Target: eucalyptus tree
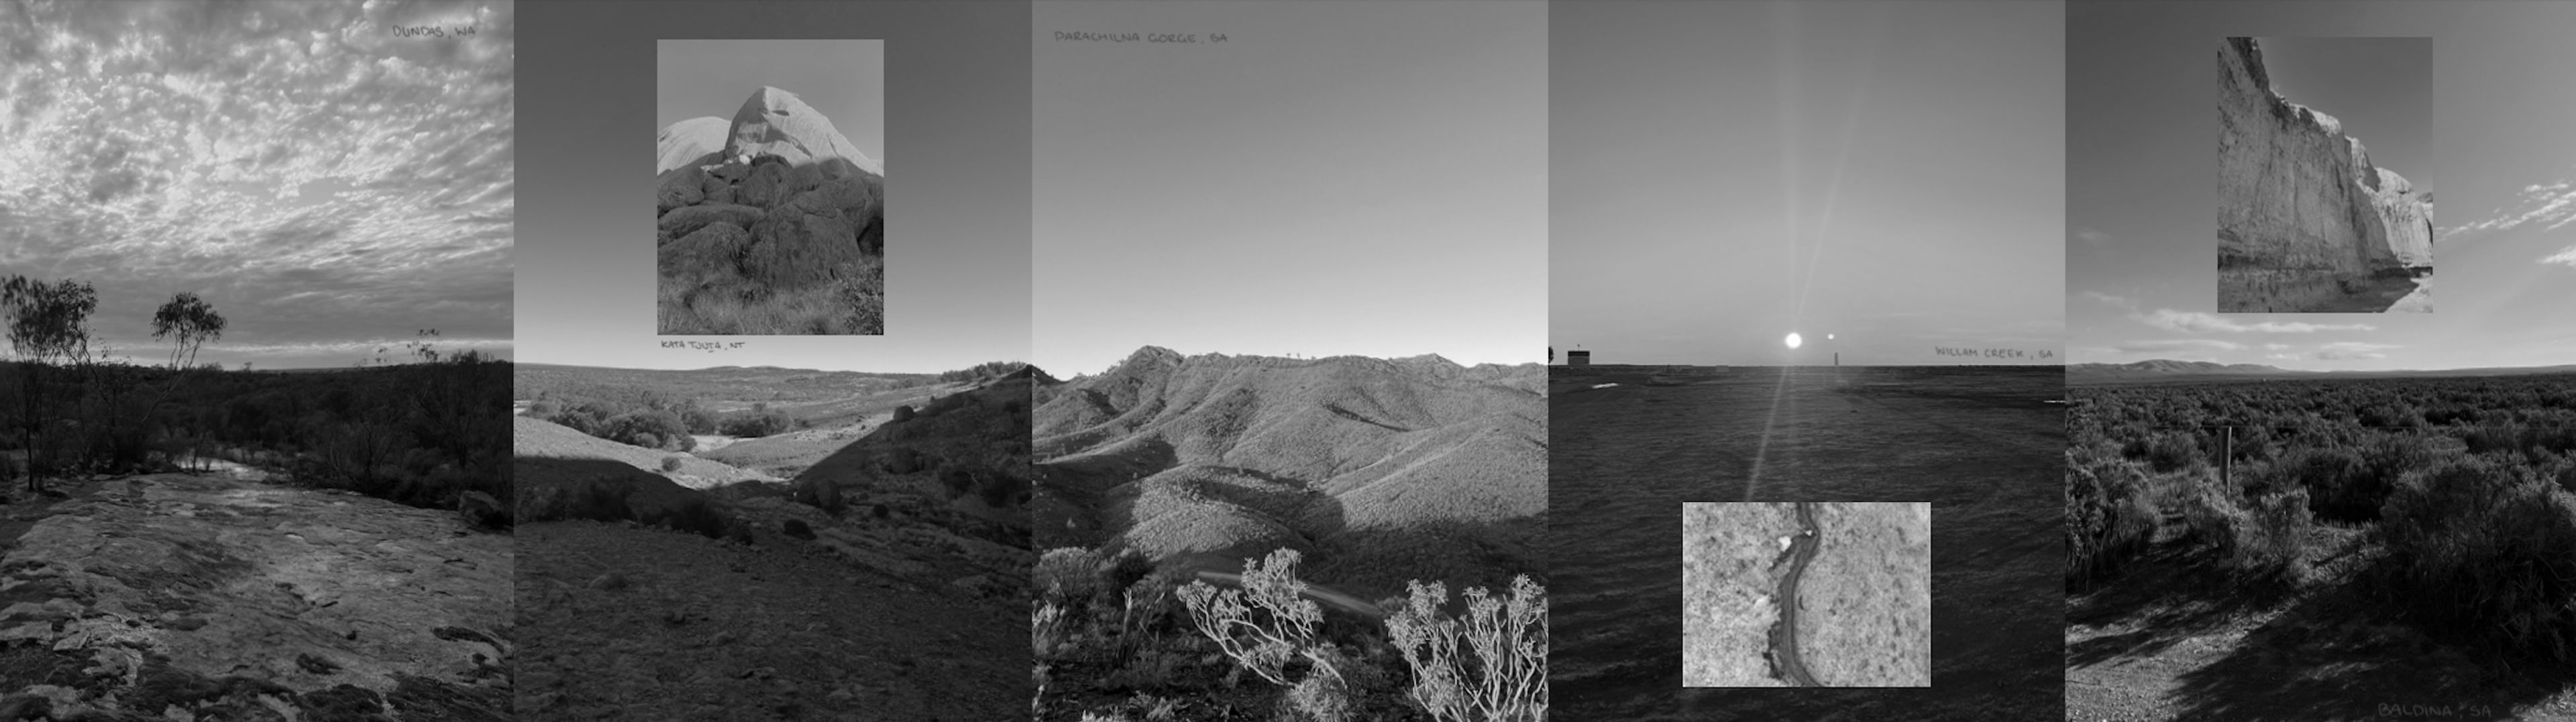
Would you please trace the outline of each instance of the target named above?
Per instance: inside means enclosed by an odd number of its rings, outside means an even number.
[[[226,319],[194,293],[182,292],[159,308],[152,321],[155,340],[175,340],[171,361],[173,369],[185,369],[193,365],[196,354],[206,341],[219,338],[226,325]]]
[[[84,362],[88,359],[90,334],[85,326],[98,301],[91,285],[67,279],[51,283],[13,275],[0,283],[0,320],[5,320],[7,338],[16,352],[26,359],[24,379],[27,388],[23,435],[29,461],[28,490],[32,492],[42,488],[34,462],[37,446],[34,433],[41,425],[38,414],[40,386],[38,376],[44,366],[59,362]]]

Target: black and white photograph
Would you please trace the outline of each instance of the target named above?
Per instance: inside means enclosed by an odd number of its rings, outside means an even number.
[[[1056,376],[1038,381],[1035,421],[1037,568],[1028,602],[1035,688],[1028,713],[1038,720],[1544,720],[1549,712],[1550,577],[1541,542],[1549,504],[1541,348],[1547,291],[1548,37],[1543,3],[1040,2],[1034,27],[1037,362]]]
[[[665,40],[657,42],[656,154],[657,318],[662,335],[879,335],[886,332],[883,40]]]
[[[1924,687],[1930,685],[1930,503],[1746,502],[1690,502],[1683,509],[1684,685],[1692,687]]]
[[[2435,227],[2432,216],[2433,39],[2426,37],[2385,38],[2227,37],[2218,47],[2218,312],[2428,313]]]
[[[2042,719],[2060,715],[2059,505],[2046,493],[2063,469],[2063,62],[2063,5],[2025,2],[1753,3],[1584,2],[1551,4],[1552,167],[1549,336],[1558,362],[1549,372],[1550,564],[1558,572],[1552,695],[1562,714],[1581,719]],[[1878,556],[1848,535],[1861,529],[1834,509],[1921,502],[1937,527],[1918,559]],[[1813,527],[1821,540],[1812,562],[1779,562],[1777,539]],[[1851,595],[1906,567],[1929,597]],[[1741,528],[1719,537],[1692,533],[1695,503],[1712,503]]]
[[[10,355],[0,363],[0,675],[0,718],[34,720],[508,719],[513,678],[511,483],[500,416],[513,348],[514,18],[509,2],[221,4],[215,3],[16,3],[0,9],[0,314]]]
[[[1024,600],[1032,568],[1029,437],[1034,388],[1047,373],[1029,365],[1029,8],[1025,3],[546,2],[525,7],[524,25],[553,39],[524,63],[521,116],[531,144],[521,167],[545,202],[531,205],[519,260],[512,461],[520,520],[516,582],[520,659],[512,720],[997,720],[1026,716],[1030,689]],[[663,231],[694,210],[759,215],[745,224],[714,217],[663,245],[663,298],[674,270],[709,276],[766,269],[804,276],[814,306],[763,280],[764,307],[708,305],[725,294],[697,294],[701,322],[794,311],[793,327],[671,333],[672,304],[654,310],[653,256],[641,252],[640,131],[649,116],[662,127],[663,174],[702,172],[698,200],[661,216]],[[834,258],[863,238],[857,265],[875,270],[881,251],[908,292],[887,295],[884,332],[835,330],[851,309],[832,300],[864,288]],[[876,246],[885,127],[936,128],[905,143],[911,166],[900,236],[934,241]],[[671,267],[672,249],[747,243],[742,266]]]
[[[2537,89],[2576,64],[2576,53],[2551,29],[2576,21],[2576,7],[2553,3],[2358,3],[2324,14],[2308,3],[2085,3],[2069,5],[2067,202],[2068,415],[2064,660],[2068,719],[2561,719],[2576,716],[2576,397],[2576,232],[2576,170],[2576,98]],[[2221,186],[2214,195],[2182,180],[2206,177],[2212,53],[2221,85]],[[2443,280],[2437,312],[2401,314],[2430,293],[2420,259],[2437,256]],[[2215,203],[2220,264],[2212,280],[2201,220]],[[2243,249],[2256,273],[2238,285],[2227,258]],[[2430,214],[2435,179],[2444,211]]]

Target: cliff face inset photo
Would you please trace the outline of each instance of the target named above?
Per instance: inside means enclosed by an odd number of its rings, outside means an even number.
[[[2346,133],[2343,120],[2284,98],[2265,62],[2264,49],[2254,38],[2227,38],[2219,53],[2219,133],[2217,309],[2221,312],[2428,312],[2433,238],[2432,193],[2389,168],[2376,166],[2361,139]],[[2403,51],[2419,49],[2429,62],[2429,44],[2425,39],[2336,39],[2336,42],[2377,43]],[[2394,115],[2383,106],[2403,104],[2404,89],[2394,89],[2359,109]],[[2338,88],[2368,83],[2367,77],[2310,79],[2320,87]]]

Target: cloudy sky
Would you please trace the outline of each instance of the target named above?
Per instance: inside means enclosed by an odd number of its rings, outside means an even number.
[[[684,120],[712,116],[729,121],[755,90],[766,85],[787,90],[821,113],[852,145],[872,159],[885,160],[884,41],[880,39],[824,40],[733,40],[667,39],[657,42],[656,130]]]
[[[108,349],[141,362],[166,361],[167,346],[148,338],[154,309],[181,292],[197,293],[230,321],[221,339],[204,347],[197,361],[271,368],[348,366],[427,327],[441,331],[445,347],[511,354],[514,197],[513,16],[509,3],[174,3],[11,3],[0,7],[0,274],[88,282],[100,296],[90,326]],[[443,37],[405,34],[423,26],[440,27]]]
[[[1549,9],[1542,3],[1043,2],[1035,7],[1035,295],[1037,364],[1061,375],[1096,373],[1149,343],[1191,353],[1405,356],[1435,352],[1460,363],[1541,363],[1548,293]],[[1202,34],[1198,44],[1063,42],[1057,32]]]
[[[2555,31],[2576,24],[2576,4],[2380,2],[2372,3],[2070,4],[2068,25],[2067,305],[2070,361],[2119,363],[2156,358],[2266,364],[2295,369],[2439,369],[2576,363],[2576,255],[2576,133],[2576,95],[2538,90],[2563,86],[2559,70],[2576,66],[2576,47]],[[2224,36],[2266,37],[2267,62],[2289,62],[2294,70],[2277,83],[2286,97],[2341,117],[2380,162],[2426,187],[2438,187],[2432,314],[2214,314],[2215,57]],[[2372,62],[2318,54],[2332,43],[2290,41],[2285,38],[2430,37],[2430,101],[2404,101],[2430,110],[2400,108],[2396,99],[2371,97],[2373,86],[2415,82],[2397,67],[2376,73],[2334,69],[2331,64]],[[2422,142],[2405,116],[2429,111]],[[2429,151],[2413,159],[2406,147],[2418,142]]]
[[[1583,346],[1601,363],[1826,364],[1837,351],[1845,364],[1940,364],[1964,361],[1935,352],[1943,347],[2022,351],[2022,364],[2060,348],[2063,333],[2064,9],[2060,3],[2007,2],[1565,3],[1552,13],[1553,185],[1549,336],[1558,349]],[[1793,353],[1782,342],[1794,330],[1812,341]]]

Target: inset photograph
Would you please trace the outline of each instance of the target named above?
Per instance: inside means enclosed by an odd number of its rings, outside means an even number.
[[[2429,313],[2434,239],[2433,190],[2425,181],[2432,168],[2432,38],[2229,38],[2218,49],[2218,312]]]
[[[1930,504],[1926,502],[1694,502],[1683,504],[1684,685],[1694,687],[1922,687],[1930,685]]]
[[[881,335],[885,328],[884,170],[880,162],[884,144],[883,40],[661,40],[658,45],[656,166],[658,329],[662,335]]]

